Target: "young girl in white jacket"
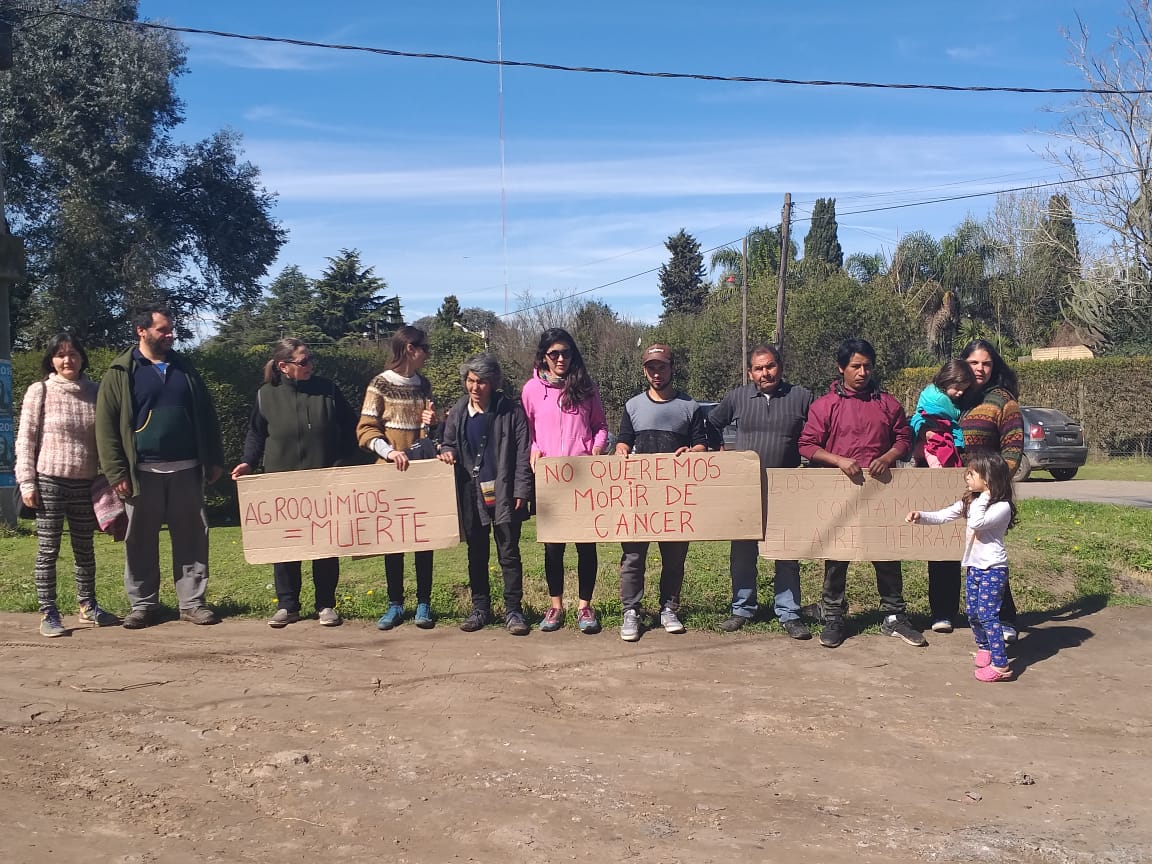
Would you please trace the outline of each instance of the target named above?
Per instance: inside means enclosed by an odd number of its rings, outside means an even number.
[[[1004,588],[1008,577],[1007,551],[1004,542],[1005,532],[1016,523],[1016,515],[1010,469],[999,453],[979,451],[968,457],[965,478],[968,491],[961,500],[944,509],[930,512],[912,511],[906,515],[906,522],[936,525],[967,517],[966,546],[964,556],[966,610],[977,648],[975,656],[975,678],[985,682],[1003,681],[1011,677],[999,615]]]

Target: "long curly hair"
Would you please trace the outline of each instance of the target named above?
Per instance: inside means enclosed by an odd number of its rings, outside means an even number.
[[[992,451],[976,451],[967,457],[965,467],[982,478],[987,486],[990,498],[990,503],[1007,502],[1011,509],[1010,529],[1017,523],[1017,510],[1014,498],[1014,490],[1012,482],[1012,472],[1007,463],[999,453]],[[963,497],[964,514],[967,517],[971,502],[980,494],[966,491]]]
[[[551,346],[558,343],[567,345],[572,353],[564,380],[560,401],[561,407],[567,410],[575,408],[591,395],[594,385],[589,375],[582,355],[572,336],[563,328],[554,327],[544,330],[541,335],[535,357],[534,368],[537,373],[548,371],[545,356]]]

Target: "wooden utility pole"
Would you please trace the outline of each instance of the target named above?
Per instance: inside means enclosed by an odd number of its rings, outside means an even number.
[[[785,287],[787,275],[788,255],[790,248],[790,234],[791,198],[790,193],[785,193],[781,224],[780,239],[780,253],[778,273],[778,285],[776,311],[776,322],[774,343],[778,349],[783,350],[784,332],[785,296]]]
[[[742,306],[742,346],[738,381],[742,380],[748,353],[748,287],[747,283],[748,265],[748,238],[746,234],[743,239],[742,250],[741,288]]]

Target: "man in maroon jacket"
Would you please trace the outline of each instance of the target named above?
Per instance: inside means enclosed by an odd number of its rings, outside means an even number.
[[[862,483],[865,475],[885,480],[896,461],[907,455],[911,445],[911,431],[902,407],[894,397],[880,389],[873,377],[876,355],[872,345],[861,339],[848,339],[839,346],[836,359],[842,377],[833,383],[828,393],[812,404],[805,427],[799,438],[799,453],[813,465],[838,468],[853,482]],[[901,561],[876,561],[874,565],[881,610],[884,614],[882,632],[918,647],[928,644],[922,634],[909,624],[903,593]],[[847,602],[845,597],[848,562],[826,560],[821,609],[824,625],[820,637],[822,646],[833,648],[842,644],[847,634]]]

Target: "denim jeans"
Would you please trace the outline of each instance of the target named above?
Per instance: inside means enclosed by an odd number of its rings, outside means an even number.
[[[757,582],[758,541],[754,540],[731,541],[730,564],[733,594],[732,616],[754,619],[758,611]],[[780,622],[799,619],[800,606],[800,569],[798,560],[776,560],[774,564],[774,611]]]

